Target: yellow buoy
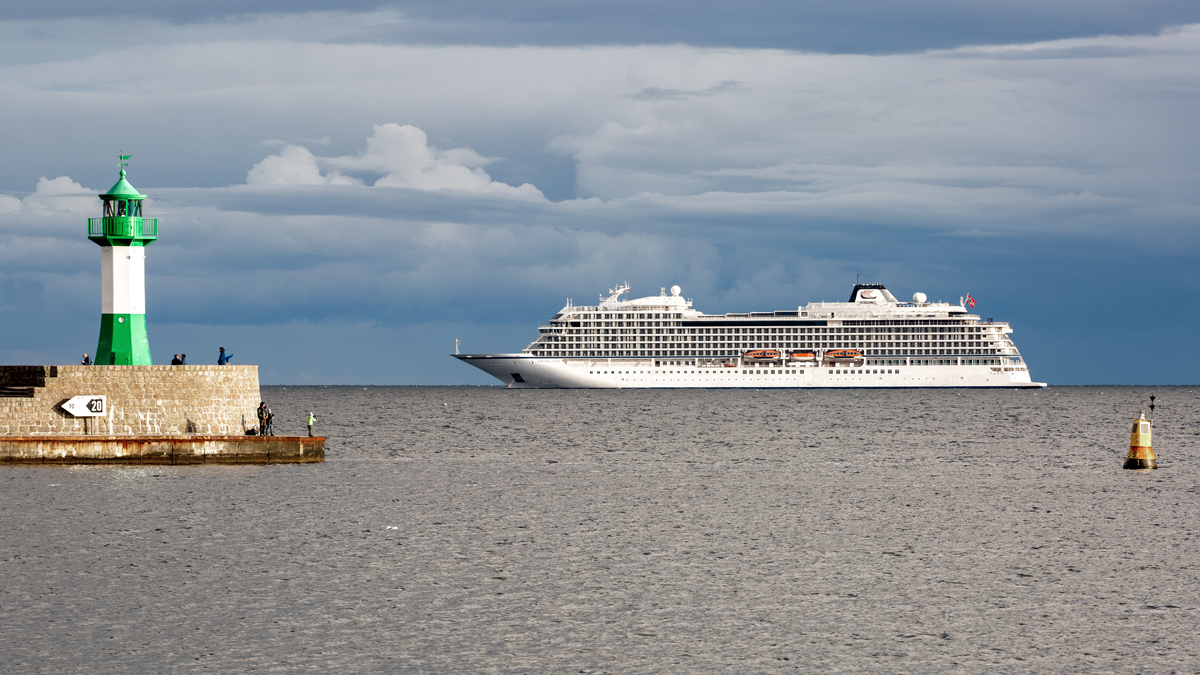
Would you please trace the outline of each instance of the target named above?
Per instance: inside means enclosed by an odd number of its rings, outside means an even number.
[[[1132,424],[1129,451],[1123,468],[1135,470],[1152,469],[1157,469],[1156,456],[1152,449],[1152,420],[1147,420],[1143,412]],[[1151,413],[1153,414],[1154,405],[1153,401],[1155,397],[1151,396]]]

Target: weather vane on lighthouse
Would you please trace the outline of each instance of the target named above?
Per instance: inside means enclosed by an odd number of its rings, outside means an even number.
[[[88,238],[101,247],[102,315],[98,346],[94,363],[98,365],[152,365],[145,319],[145,247],[157,239],[157,219],[142,217],[142,205],[147,196],[137,192],[125,177],[130,155],[119,154],[120,179],[105,193],[98,195],[103,203],[103,218],[88,218]]]

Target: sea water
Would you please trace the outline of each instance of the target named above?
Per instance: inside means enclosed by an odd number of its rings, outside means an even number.
[[[1196,388],[1081,387],[1028,391],[910,390],[883,391],[691,390],[526,391],[463,387],[263,387],[279,433],[304,434],[304,414],[314,412],[316,433],[327,436],[327,462],[316,465],[144,467],[0,467],[0,672],[782,673],[787,672],[1196,672],[1200,667],[1200,403]],[[1142,473],[1122,470],[1132,420],[1150,393],[1158,395],[1154,438],[1160,469]]]

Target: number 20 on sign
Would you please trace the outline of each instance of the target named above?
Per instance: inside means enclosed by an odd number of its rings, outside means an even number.
[[[100,395],[82,395],[73,397],[62,404],[62,408],[74,417],[92,417],[105,416],[107,413],[106,396]]]

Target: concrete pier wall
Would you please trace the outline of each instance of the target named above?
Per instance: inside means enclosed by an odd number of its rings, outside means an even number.
[[[107,436],[241,435],[258,424],[255,413],[260,400],[257,366],[170,365],[164,366],[0,366],[0,437],[45,435],[66,436],[98,435]],[[85,425],[84,418],[75,418],[61,408],[62,403],[76,395],[106,395],[109,412],[106,417],[93,418]]]
[[[40,437],[36,436],[14,437],[0,437],[0,464],[259,464],[323,462],[325,457],[324,437],[191,436],[122,438],[85,436]]]

